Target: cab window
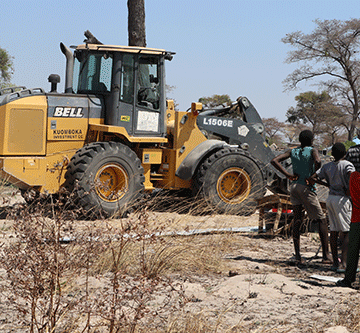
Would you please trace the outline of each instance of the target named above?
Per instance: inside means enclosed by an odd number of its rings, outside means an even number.
[[[88,54],[88,56],[76,60],[74,71],[74,81],[73,88],[75,93],[95,93],[110,92],[111,88],[112,61],[112,57],[106,53],[102,54]]]
[[[134,100],[134,68],[135,70],[134,63],[134,56],[129,54],[124,54],[123,56],[121,70],[121,79],[120,100],[124,102],[132,104]]]
[[[159,58],[146,56],[139,56],[139,65],[137,79],[137,104],[149,108],[158,110],[160,106],[160,86],[159,63]]]

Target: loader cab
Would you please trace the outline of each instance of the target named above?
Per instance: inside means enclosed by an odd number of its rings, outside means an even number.
[[[134,47],[108,46],[104,45],[86,44],[77,47],[74,54],[74,64],[72,90],[74,94],[85,94],[89,96],[94,95],[100,97],[104,102],[105,113],[104,124],[124,127],[130,136],[166,136],[165,121],[166,107],[165,88],[165,74],[164,63],[169,57],[169,53],[163,50]]]

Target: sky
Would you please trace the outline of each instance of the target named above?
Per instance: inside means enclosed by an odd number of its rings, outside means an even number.
[[[147,46],[177,52],[172,61],[166,63],[166,84],[175,87],[168,97],[175,99],[179,110],[185,111],[201,97],[211,96],[215,94],[228,94],[234,102],[239,96],[246,96],[257,109],[262,118],[276,117],[279,121],[285,121],[286,110],[296,105],[295,96],[302,92],[319,89],[309,83],[300,85],[297,91],[284,92],[283,81],[297,66],[284,62],[291,47],[282,43],[281,39],[289,33],[296,31],[311,33],[316,26],[314,20],[336,19],[345,20],[356,18],[360,6],[358,0],[302,0],[171,0],[145,0],[145,21]],[[7,1],[2,3],[0,15],[0,47],[6,49],[13,58],[14,74],[11,83],[29,88],[41,88],[50,91],[49,74],[59,74],[62,79],[57,91],[64,92],[65,70],[65,58],[59,49],[60,41],[68,46],[82,44],[84,39],[84,30],[90,30],[103,44],[120,45],[128,45],[127,26],[127,0],[110,1],[78,0],[46,1],[42,0],[32,1],[19,0],[14,2]]]

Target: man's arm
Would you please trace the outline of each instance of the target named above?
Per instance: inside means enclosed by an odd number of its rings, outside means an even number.
[[[356,170],[353,164],[350,162],[346,167],[346,171],[347,179],[350,181],[351,174],[356,171]],[[346,195],[350,197],[351,196],[350,191],[350,187],[348,182],[348,188],[346,188]]]
[[[317,183],[324,186],[329,187],[329,184],[326,182],[325,182],[319,178],[318,174],[315,172],[313,175],[306,180],[309,186],[310,185],[314,185],[312,184]]]
[[[317,170],[320,169],[321,165],[321,160],[317,149],[315,148],[313,148],[312,153],[312,157],[314,161],[314,163],[315,173],[311,176],[306,179],[306,183],[311,186],[315,185],[313,184],[316,183],[329,187],[329,185],[321,180],[316,173]]]
[[[291,157],[291,150],[288,150],[288,151],[279,155],[275,157],[271,160],[271,164],[278,170],[285,175],[288,179],[292,180],[296,180],[298,177],[298,176],[291,174],[285,170],[283,166],[282,167],[281,162]]]
[[[315,148],[314,147],[312,151],[312,155],[314,162],[315,170],[316,172],[319,168],[320,170],[321,165],[321,161],[319,153],[317,149]]]

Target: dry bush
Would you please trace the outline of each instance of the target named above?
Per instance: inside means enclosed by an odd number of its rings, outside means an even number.
[[[75,318],[68,323],[72,328],[79,319],[78,315],[74,316],[73,312],[81,301],[82,294],[74,290],[74,284],[79,274],[86,269],[90,256],[99,250],[100,243],[88,242],[95,232],[91,231],[78,238],[77,242],[69,242],[64,240],[72,229],[73,220],[65,220],[63,216],[68,216],[67,205],[50,195],[45,201],[33,200],[32,204],[28,206],[20,204],[8,211],[13,221],[14,238],[8,245],[4,245],[1,249],[0,266],[6,271],[7,279],[2,286],[2,294],[15,309],[30,332],[40,332],[45,331],[54,332],[69,326],[63,324],[71,317]],[[84,245],[81,252],[76,251],[76,245]]]
[[[14,223],[14,228],[16,239],[7,246],[3,247],[0,259],[1,267],[7,271],[7,283],[4,287],[4,291],[11,303],[29,322],[29,328],[30,332],[40,331],[45,329],[54,330],[63,314],[70,310],[73,302],[63,302],[63,296],[72,277],[68,251],[61,245],[59,239],[61,223],[36,215],[25,215],[17,217]]]
[[[111,225],[111,221],[104,220],[88,223],[82,228],[73,228],[75,221],[63,219],[70,216],[67,210],[67,204],[50,196],[48,202],[39,204],[36,200],[27,208],[18,207],[13,211],[15,240],[1,248],[0,267],[6,271],[7,279],[2,285],[2,295],[17,312],[29,332],[93,332],[101,328],[107,332],[134,332],[142,320],[149,326],[149,319],[179,309],[185,302],[180,285],[175,285],[165,273],[180,250],[171,246],[155,235],[159,230],[149,229],[148,216],[145,209],[134,218],[131,225],[127,224],[116,228]],[[150,309],[149,305],[154,299],[158,300]]]
[[[231,242],[221,235],[213,235],[184,237],[162,236],[167,225],[151,220],[147,207],[143,207],[133,214],[131,218],[114,221],[106,219],[82,222],[82,227],[74,227],[79,211],[68,210],[72,206],[71,195],[65,201],[66,193],[59,196],[49,196],[45,199],[40,197],[33,200],[29,206],[19,205],[13,211],[14,240],[9,244],[1,248],[0,266],[7,272],[7,279],[2,286],[2,295],[17,312],[29,332],[94,332],[98,330],[106,332],[140,332],[143,327],[165,328],[165,318],[178,312],[187,301],[183,293],[181,283],[175,283],[172,276],[200,275],[217,273],[222,270],[222,257]]]
[[[14,199],[18,196],[20,196],[18,189],[12,185],[5,179],[0,178],[0,207],[5,207],[5,208],[11,204],[12,199]]]

